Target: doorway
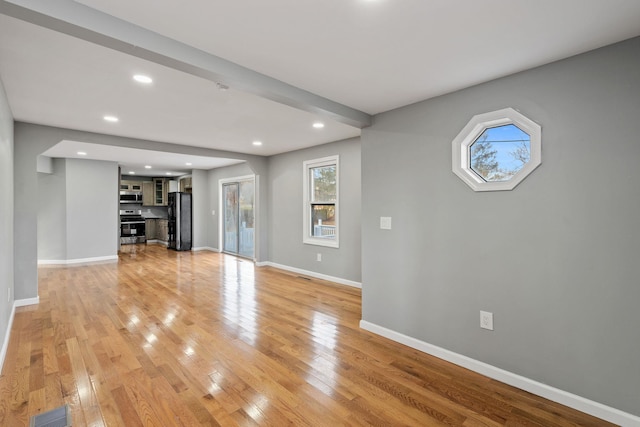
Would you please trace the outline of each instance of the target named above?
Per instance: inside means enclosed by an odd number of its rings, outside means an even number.
[[[246,179],[239,179],[236,181],[229,181],[222,183],[222,197],[223,207],[222,230],[223,252],[253,259],[254,257],[255,235],[255,182],[253,177]]]

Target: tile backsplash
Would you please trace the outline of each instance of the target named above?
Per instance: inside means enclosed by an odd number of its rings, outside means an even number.
[[[120,204],[120,210],[128,209],[132,209],[141,210],[142,217],[159,218],[168,218],[167,206],[143,206],[140,204]]]

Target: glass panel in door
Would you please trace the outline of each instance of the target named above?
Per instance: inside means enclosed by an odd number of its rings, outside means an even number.
[[[239,185],[235,183],[223,185],[224,209],[224,238],[223,251],[238,254],[238,224],[239,208],[238,199]]]
[[[250,258],[253,258],[254,254],[255,229],[254,226],[254,201],[255,193],[253,180],[249,180],[233,183],[229,183],[223,184],[224,211],[224,222],[223,251],[226,252]]]
[[[252,181],[239,182],[239,255],[252,258],[254,255],[254,182]]]

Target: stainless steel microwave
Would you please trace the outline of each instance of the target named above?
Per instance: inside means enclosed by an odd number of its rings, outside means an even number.
[[[142,204],[142,194],[141,192],[131,191],[120,191],[120,203],[122,204],[127,203],[131,203]]]

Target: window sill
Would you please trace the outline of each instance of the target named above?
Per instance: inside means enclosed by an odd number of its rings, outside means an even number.
[[[335,248],[339,248],[339,241],[332,239],[310,238],[306,238],[303,240],[303,244],[328,247]]]

